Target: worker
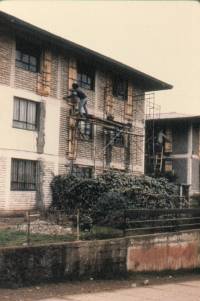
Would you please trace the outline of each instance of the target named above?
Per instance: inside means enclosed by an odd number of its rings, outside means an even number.
[[[73,102],[76,102],[76,99],[78,102],[78,107],[80,116],[81,116],[82,118],[84,113],[87,118],[88,113],[87,106],[87,97],[85,93],[80,89],[78,84],[74,83],[72,85],[72,89],[70,90],[71,94],[69,96],[65,97],[64,98],[64,99],[69,98],[73,100]]]
[[[171,142],[168,138],[164,133],[162,129],[160,131],[159,129],[157,136],[157,140],[155,144],[155,149],[156,153],[158,153],[162,152],[162,150],[165,140],[169,142]]]

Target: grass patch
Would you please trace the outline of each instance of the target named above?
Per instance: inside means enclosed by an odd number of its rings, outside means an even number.
[[[0,247],[17,246],[22,246],[22,245],[27,243],[27,233],[24,231],[18,231],[11,229],[1,229],[0,232]],[[83,240],[108,239],[111,238],[122,237],[123,235],[123,231],[109,227],[100,227],[94,226],[91,230],[90,232],[81,232],[80,239]],[[30,243],[31,245],[35,245],[53,243],[60,242],[75,241],[76,239],[76,233],[72,234],[62,235],[37,234],[36,234],[31,233],[30,238]]]
[[[2,229],[4,230],[0,230],[0,245],[1,247],[6,246],[17,246],[25,244],[27,241],[27,236],[26,232],[22,231],[17,231],[9,229]],[[30,237],[30,243],[34,245],[36,244],[47,243],[71,241],[75,240],[75,236],[70,234],[66,235],[56,235],[38,234],[31,234]]]
[[[81,233],[81,239],[89,240],[100,239],[105,239],[121,237],[123,236],[123,231],[121,230],[109,227],[106,227],[94,226],[91,230],[90,232],[85,232]]]

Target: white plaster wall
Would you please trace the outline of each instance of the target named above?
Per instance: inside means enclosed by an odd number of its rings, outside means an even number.
[[[45,126],[45,145],[43,154],[37,154],[37,131],[31,131],[14,128],[12,127],[13,113],[13,102],[14,96],[40,102],[41,101],[41,97],[31,92],[0,85],[0,99],[1,103],[0,118],[0,169],[1,167],[0,176],[0,210],[2,211],[25,210],[34,208],[36,203],[36,191],[10,191],[11,173],[11,159],[15,158],[31,160],[41,160],[49,167],[44,170],[44,175],[45,179],[44,184],[44,190],[45,204],[49,204],[51,200],[50,195],[50,191],[48,187],[53,174],[58,174],[58,158],[59,136],[59,122],[60,100],[49,97],[44,99],[46,107]]]
[[[0,109],[0,135],[2,138],[0,141],[0,149],[11,150],[18,150],[30,152],[37,152],[36,143],[37,135],[37,131],[32,131],[15,128],[14,129],[12,125],[13,115],[13,102],[14,96],[19,97],[38,102],[41,102],[41,97],[33,93],[19,89],[15,89],[1,85],[0,86],[1,94],[0,98],[2,111]],[[45,128],[45,144],[44,153],[53,155],[58,156],[59,132],[59,120],[60,100],[48,97],[44,100],[46,105]]]

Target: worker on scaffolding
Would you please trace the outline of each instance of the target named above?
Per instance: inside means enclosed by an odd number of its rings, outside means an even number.
[[[155,153],[158,154],[156,153],[161,153],[163,149],[164,143],[165,141],[170,142],[171,142],[165,134],[164,135],[163,129],[159,129],[156,139],[155,144]]]
[[[72,85],[72,89],[70,89],[71,94],[68,96],[66,98],[66,96],[62,99],[68,100],[66,99],[70,99],[72,100],[74,104],[78,103],[78,110],[81,117],[83,117],[83,113],[86,117],[88,116],[87,103],[87,98],[86,94],[82,91],[77,83],[73,83]]]

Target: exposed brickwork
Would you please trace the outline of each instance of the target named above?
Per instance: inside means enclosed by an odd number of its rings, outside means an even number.
[[[77,151],[78,155],[76,156],[83,158],[91,159],[92,161],[93,157],[93,141],[81,140],[78,141]]]
[[[5,202],[5,198],[6,190],[5,192],[6,188],[5,188],[6,186],[6,180],[7,168],[6,164],[7,158],[3,157],[0,157],[0,210],[4,210]]]
[[[141,166],[143,162],[144,153],[143,152],[143,147],[144,137],[142,137],[143,133],[144,133],[144,129],[142,128],[135,128],[134,133],[137,135],[133,136],[132,135],[131,147],[131,151],[133,155],[132,158],[132,164],[135,165],[139,165]]]
[[[6,209],[10,211],[17,210],[30,210],[35,208],[36,206],[36,192],[34,191],[10,191],[9,198],[9,208]]]
[[[40,201],[39,199],[37,200],[41,203],[38,203],[39,207],[46,208],[50,205],[52,200],[50,184],[54,174],[55,163],[50,161],[40,160],[40,179],[39,177],[40,185]]]
[[[59,126],[59,147],[58,154],[53,154],[59,157],[58,173],[66,173],[70,168],[71,163],[68,159],[69,147],[69,131],[70,127],[69,122],[70,111],[71,107],[67,101],[62,99],[68,93],[69,53],[55,51],[50,49],[51,54],[50,97],[57,98],[58,102],[56,103],[60,108],[60,118],[54,126]],[[45,121],[46,119],[45,110],[41,110],[40,114],[40,130],[38,136],[37,144],[35,148],[42,156],[40,167],[41,168],[39,177],[41,181],[38,192],[10,192],[9,204],[11,209],[20,208],[30,209],[36,206],[48,206],[51,201],[51,197],[49,184],[52,178],[55,164],[45,157],[47,152],[45,139],[47,130]],[[0,33],[0,84],[3,84],[24,90],[25,94],[29,91],[37,94],[38,90],[38,73],[31,72],[15,66],[15,43],[14,36],[1,30]],[[101,173],[105,166],[104,157],[106,141],[105,143],[104,124],[94,126],[94,137],[90,140],[79,140],[77,147],[77,157],[74,163],[92,166],[96,165],[96,174]],[[107,80],[111,76],[102,70],[97,70],[96,75],[95,91],[87,90],[83,89],[87,96],[89,113],[101,117],[105,116],[105,89]],[[136,137],[131,135],[131,156],[129,169],[136,173],[142,173],[143,155],[143,143],[141,138],[138,142]],[[125,148],[112,146],[112,158],[111,167],[119,169],[126,169],[125,158]],[[124,115],[124,111],[125,101],[113,98],[113,112],[115,121],[125,122]],[[144,116],[144,103],[142,100],[133,105],[134,108],[139,108],[140,113],[135,112],[133,123],[134,127],[137,120],[141,123],[140,128],[135,127],[135,133],[143,134],[144,129],[142,123]],[[5,185],[4,180],[5,174],[0,180],[0,209],[3,208],[4,201],[3,190]],[[0,159],[1,174],[5,169],[5,159]],[[140,170],[130,169],[135,165],[141,166]],[[142,94],[142,92],[134,88],[134,94]],[[48,106],[48,96],[45,100],[45,105]],[[32,155],[36,155],[33,151]]]
[[[58,54],[54,53],[52,53],[52,57],[51,74],[50,91],[50,96],[57,98],[55,97],[57,97],[58,81]]]
[[[12,48],[12,36],[3,29],[1,29],[0,32],[0,83],[2,84],[9,85],[10,83],[11,64]]]
[[[61,55],[60,60],[61,58],[61,99],[64,96],[66,96],[68,91],[68,58],[65,56]]]
[[[36,92],[38,76],[38,74],[33,72],[27,71],[21,68],[16,67],[15,70],[15,87],[18,88],[31,91],[32,92]]]
[[[106,80],[105,75],[106,77],[105,73],[101,72],[99,72],[98,75],[98,84],[97,82],[98,89],[97,94],[98,92],[97,99],[97,109],[102,112],[104,111],[104,105],[105,107],[104,98],[105,94]]]
[[[143,145],[144,137],[142,137],[144,133],[144,128],[143,124],[144,116],[144,95],[141,91],[134,88],[135,94],[139,95],[139,97],[134,98],[134,102],[133,105],[134,109],[133,128],[133,133],[130,137],[130,165],[128,169],[132,171],[141,173],[143,166],[143,153],[144,155]],[[95,146],[94,150],[94,141],[78,141],[77,159],[84,158],[90,159],[93,166],[94,164],[94,159],[101,162],[101,169],[103,172],[103,167],[105,167],[105,162],[102,161],[106,159],[104,155],[106,148],[106,144],[104,134],[103,125],[96,125]],[[97,114],[103,117],[104,107],[104,99],[105,77],[106,75],[102,72],[98,72],[97,82],[96,86],[96,91],[91,91],[85,90],[85,92],[88,96],[88,107],[91,112],[95,112],[95,108]],[[125,161],[125,148],[113,146],[112,149],[112,158],[111,167],[124,170],[128,167]],[[115,98],[114,97],[113,106],[113,111],[115,120],[124,123],[126,123],[124,112],[125,108],[125,101]],[[134,171],[134,165],[140,166],[140,171]],[[96,94],[96,103],[95,105],[95,92]],[[139,127],[138,125],[137,122],[139,122]]]

